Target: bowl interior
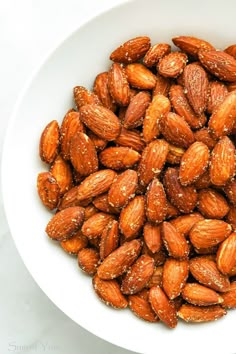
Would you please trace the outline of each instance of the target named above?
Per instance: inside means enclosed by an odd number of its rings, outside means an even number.
[[[41,131],[50,120],[57,119],[60,123],[66,111],[72,107],[72,88],[76,85],[91,87],[97,74],[108,69],[110,64],[109,54],[119,44],[132,37],[140,35],[149,35],[153,42],[171,42],[172,37],[178,35],[194,35],[209,41],[219,49],[235,42],[235,20],[233,0],[225,2],[180,0],[176,2],[165,0],[153,0],[141,1],[137,0],[125,3],[98,16],[80,28],[68,38],[52,53],[33,77],[30,83],[22,94],[10,123],[5,143],[3,159],[3,190],[6,213],[12,234],[18,249],[28,269],[41,288],[56,305],[77,323],[96,335],[119,346],[141,353],[163,352],[188,353],[208,352],[231,354],[236,350],[232,331],[235,314],[231,311],[224,319],[210,324],[190,325],[180,323],[175,330],[169,330],[161,324],[150,324],[138,319],[127,310],[116,311],[106,306],[98,300],[92,289],[91,280],[78,269],[75,258],[67,255],[53,242],[45,236],[45,227],[51,215],[40,203],[36,190],[36,181],[37,173],[48,168],[38,159],[38,142]]]

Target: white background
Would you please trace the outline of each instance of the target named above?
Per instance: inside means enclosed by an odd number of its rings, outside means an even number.
[[[4,214],[1,193],[0,196],[0,308],[0,353],[22,353],[89,354],[127,354],[131,352],[118,348],[99,339],[86,331],[73,322],[58,309],[52,303],[40,289],[29,274],[18,254],[10,234]],[[58,44],[69,33],[87,19],[106,8],[113,6],[123,0],[0,0],[0,124],[0,156],[1,156],[5,131],[8,121],[16,100],[25,83],[50,50]],[[17,182],[17,174],[22,171],[16,171],[16,184]]]

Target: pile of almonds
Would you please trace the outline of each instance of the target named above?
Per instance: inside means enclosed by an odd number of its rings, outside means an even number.
[[[235,162],[236,106],[236,45],[232,45],[223,51],[217,50],[208,42],[194,37],[182,36],[171,39],[181,51],[171,51],[171,45],[164,43],[151,45],[149,37],[141,36],[129,40],[112,52],[110,58],[113,62],[108,72],[97,74],[92,91],[80,86],[74,87],[74,98],[76,109],[70,109],[66,114],[60,127],[57,121],[50,122],[43,131],[40,142],[40,158],[50,166],[49,172],[39,172],[37,183],[39,196],[46,207],[57,211],[46,227],[46,232],[51,239],[59,241],[62,248],[69,253],[77,255],[79,267],[93,278],[93,287],[99,298],[107,304],[120,309],[129,306],[136,315],[149,322],[161,321],[171,328],[176,327],[178,317],[188,322],[199,322],[215,320],[226,314],[226,309],[236,307],[236,246],[236,195]]]

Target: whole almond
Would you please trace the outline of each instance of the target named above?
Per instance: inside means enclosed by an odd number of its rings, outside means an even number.
[[[201,63],[209,72],[220,79],[220,80],[232,82],[236,81],[236,60],[230,55],[225,52],[217,50],[210,50],[206,51],[202,49],[200,49],[198,53],[198,56]]]
[[[146,213],[147,219],[151,222],[155,224],[161,223],[165,218],[167,209],[166,196],[164,188],[161,182],[156,178],[154,178],[147,188],[146,201]]]
[[[228,93],[227,86],[222,83],[218,81],[210,81],[208,87],[208,93],[207,112],[210,114],[223,102],[225,98]]]
[[[207,103],[208,93],[208,80],[207,75],[204,69],[200,65],[192,63],[186,66],[183,72],[184,87],[186,91],[186,95],[195,113],[199,116],[205,111]]]
[[[229,206],[225,198],[218,192],[211,188],[207,188],[209,189],[203,189],[199,191],[198,198],[198,208],[202,215],[203,215],[207,218],[217,219],[221,219],[225,217],[229,210]]]
[[[116,105],[109,91],[108,82],[108,72],[104,72],[97,75],[94,82],[93,89],[96,95],[97,95],[103,106],[109,109],[114,112],[116,108]]]
[[[84,105],[80,110],[80,116],[83,123],[97,135],[103,139],[108,141],[115,140],[119,136],[121,127],[120,122],[117,116],[110,110],[104,107],[93,104],[88,105]]]
[[[136,237],[138,234],[144,223],[145,217],[145,200],[143,196],[137,196],[132,200],[131,200],[125,208],[123,208],[120,214],[119,225],[119,227],[126,240],[128,240]]]
[[[111,95],[115,102],[116,103],[120,106],[126,106],[129,104],[130,98],[130,90],[129,85],[127,79],[125,70],[121,64],[117,63],[113,63],[108,73],[108,83],[109,91]]]
[[[171,47],[169,44],[165,43],[158,43],[150,48],[145,55],[143,59],[143,63],[148,67],[150,67],[155,66],[160,59],[164,56],[170,53],[171,49]]]
[[[182,157],[184,155],[185,151],[186,150],[182,148],[171,144],[169,144],[169,151],[167,157],[167,162],[170,164],[175,165],[179,165]]]
[[[143,233],[145,243],[148,248],[152,253],[156,253],[160,251],[162,245],[161,236],[161,230],[159,225],[154,225],[148,222],[144,224]]]
[[[236,45],[234,44],[232,45],[231,45],[224,49],[224,53],[225,52],[235,58],[236,58]]]
[[[154,88],[156,84],[156,77],[152,72],[152,71],[145,67],[143,64],[139,63],[134,63],[126,66],[125,70],[129,84],[133,87],[142,90],[150,90]]]
[[[207,306],[201,307],[203,306],[196,306],[187,304],[183,304],[179,310],[178,313],[178,317],[187,322],[203,322],[214,321],[220,318],[226,314],[226,311],[220,306],[219,305]]]
[[[124,127],[128,129],[136,128],[137,127],[141,125],[142,125],[143,119],[145,115],[146,110],[151,102],[151,98],[150,93],[149,93],[145,91],[140,91],[139,93],[132,98],[127,108],[123,122]]]
[[[232,205],[230,205],[230,208],[228,214],[226,216],[226,221],[231,224],[233,230],[236,230],[236,207]]]
[[[96,249],[90,248],[84,248],[78,252],[78,264],[81,269],[86,273],[89,275],[93,275],[96,273],[99,262],[99,254]]]
[[[228,137],[224,136],[218,142],[215,146],[212,152],[211,162],[210,167],[210,178],[213,185],[219,186],[223,186],[233,177],[235,169],[235,148],[233,143]]]
[[[126,272],[128,269],[134,262],[137,258],[141,250],[141,244],[140,240],[133,240],[129,242],[126,242],[121,246],[115,250],[108,256],[104,259],[102,263],[98,268],[98,276],[102,279],[106,280],[108,279],[112,279],[116,278]]]
[[[236,91],[233,91],[226,95],[226,96],[222,102],[214,109],[208,123],[208,126],[214,138],[219,138],[225,135],[230,134],[233,128],[235,122],[236,116]]]
[[[105,170],[100,170],[92,174],[84,179],[82,183],[78,186],[77,191],[77,200],[79,201],[87,199],[93,197],[95,197],[105,192],[107,192],[111,185],[116,175],[116,173],[112,170],[109,169]]]
[[[84,207],[90,204],[91,200],[91,198],[88,198],[83,200],[79,200],[77,197],[79,186],[74,186],[76,187],[73,187],[61,197],[60,201],[58,205],[58,210],[62,210],[67,208],[70,207],[76,206],[80,206]]]
[[[65,161],[70,159],[70,145],[72,137],[78,132],[85,132],[85,129],[83,124],[80,119],[80,113],[72,110],[69,110],[65,116],[61,125],[60,133],[61,153],[61,154]]]
[[[157,266],[154,270],[154,272],[147,285],[147,288],[150,288],[154,286],[158,286],[162,287],[163,273],[163,266]]]
[[[44,205],[45,206],[51,210],[55,209],[57,206],[59,201],[60,195],[60,188],[57,181],[53,175],[49,172],[42,172],[38,174],[37,181],[37,188],[38,194],[41,200]]]
[[[236,234],[234,231],[228,238],[222,242],[217,252],[217,266],[221,273],[225,274],[229,274],[230,272],[236,264]]]
[[[100,105],[101,103],[97,95],[93,92],[89,90],[82,86],[75,86],[73,90],[75,104],[78,110],[83,106],[89,104],[93,104]]]
[[[167,206],[166,219],[170,219],[174,217],[178,217],[176,216],[180,215],[180,212],[178,208],[177,208],[167,200]]]
[[[111,53],[110,58],[112,61],[124,63],[131,63],[136,61],[143,57],[150,47],[150,38],[146,36],[140,36],[131,39],[127,41],[117,48]]]
[[[175,78],[182,73],[187,62],[187,56],[185,53],[177,52],[173,52],[171,53],[166,55],[162,58],[160,60],[157,66],[158,73],[163,76],[166,77]]]
[[[150,289],[149,294],[149,301],[151,305],[152,308],[157,315],[163,323],[164,322],[168,327],[172,328],[176,327],[177,323],[177,317],[175,308],[173,304],[167,297],[162,289],[158,286],[155,286]]]
[[[230,286],[229,278],[221,273],[218,269],[216,264],[214,260],[209,259],[205,256],[199,256],[201,257],[192,258],[190,261],[190,271],[194,278],[200,283],[216,291],[223,292],[225,292],[229,290]]]
[[[146,111],[143,123],[143,136],[144,140],[148,143],[152,140],[160,135],[159,130],[159,122],[161,118],[162,117],[166,114],[170,112],[170,108],[171,108],[169,99],[163,95],[155,95]]]
[[[179,176],[178,169],[169,167],[166,171],[163,179],[163,183],[167,196],[172,204],[180,210],[181,212],[186,213],[191,213],[196,206],[197,202],[197,194],[196,189],[192,186],[182,186],[179,181]]]
[[[54,176],[58,184],[60,189],[60,193],[63,194],[71,188],[73,184],[73,177],[71,169],[69,163],[62,158],[59,154],[54,161],[50,169],[51,174]]]
[[[173,107],[176,113],[185,119],[185,120],[189,125],[192,129],[198,129],[205,125],[206,121],[206,116],[203,114],[199,116],[197,116],[190,105],[186,96],[184,92],[184,88],[180,85],[171,85],[170,92],[169,91],[170,96],[170,100]]]
[[[58,121],[54,120],[47,124],[47,125],[44,129],[41,135],[39,146],[39,153],[41,160],[49,164],[53,162],[55,159],[58,153],[60,134],[59,126]]]
[[[159,322],[158,318],[156,314],[152,309],[150,304],[148,300],[148,291],[145,289],[143,290],[137,294],[133,295],[129,295],[128,299],[129,301],[129,306],[135,315],[144,320],[150,322]]]
[[[222,297],[215,291],[199,284],[197,283],[187,283],[184,287],[182,291],[182,296],[185,300],[191,304],[201,306],[206,306],[218,304],[221,304],[223,301]]]
[[[168,297],[172,300],[179,296],[182,290],[186,283],[188,277],[189,271],[189,265],[187,260],[182,260],[182,261],[171,258],[170,258],[166,260],[166,261],[163,268],[163,274],[162,278],[163,288]]]
[[[101,300],[107,305],[109,305],[115,308],[122,309],[127,307],[128,303],[126,299],[122,293],[121,294],[119,283],[115,280],[101,280],[97,274],[93,277],[93,286],[96,293]]]
[[[183,215],[176,217],[178,218],[173,219],[170,221],[173,226],[182,234],[186,237],[188,236],[190,231],[195,224],[199,221],[204,220],[204,218],[200,213],[194,212],[192,213],[187,215]]]
[[[100,153],[99,158],[101,164],[108,168],[110,168],[114,170],[120,170],[132,167],[134,165],[140,160],[140,154],[136,151],[130,148],[126,147],[108,147]]]
[[[140,131],[134,130],[128,130],[122,127],[120,135],[116,138],[115,143],[121,146],[129,147],[139,152],[140,152],[144,149],[145,145],[143,141],[139,132]]]
[[[141,255],[135,262],[128,271],[122,281],[121,288],[122,293],[125,294],[130,295],[135,294],[142,290],[146,285],[150,279],[153,274],[154,270],[154,259],[147,255]]]
[[[236,180],[235,178],[231,180],[224,186],[224,191],[229,201],[234,205],[236,205]]]
[[[226,308],[236,308],[236,283],[235,281],[230,284],[230,288],[229,291],[222,294],[223,301],[222,306]]]
[[[170,257],[176,258],[179,259],[183,259],[187,257],[189,253],[189,246],[184,236],[169,222],[163,222],[161,227],[162,237],[163,242],[168,252]]]
[[[172,38],[173,43],[179,48],[183,51],[187,53],[189,55],[193,57],[197,57],[198,53],[198,52],[200,49],[207,50],[211,50],[215,48],[208,42],[204,40],[200,39],[196,37],[190,36],[180,36]]]
[[[108,201],[111,206],[114,207],[120,208],[125,206],[134,195],[137,188],[138,182],[138,176],[136,171],[128,169],[119,175],[113,182],[109,190],[108,195]]]
[[[149,184],[152,179],[159,176],[163,167],[165,163],[168,152],[168,144],[165,140],[159,139],[153,141],[147,145],[147,146],[143,151],[140,162],[138,168],[139,179],[141,184],[141,185],[145,185]]]
[[[100,212],[95,214],[86,220],[83,224],[81,230],[84,235],[90,239],[101,237],[102,234],[104,229],[111,220],[113,220],[114,216],[110,214]]]
[[[121,211],[117,208],[111,206],[108,201],[108,193],[104,193],[94,198],[92,202],[95,207],[99,210],[106,213],[117,214],[121,213],[119,212]]]
[[[171,79],[167,78],[162,76],[157,73],[156,76],[156,83],[154,88],[153,89],[153,98],[156,95],[163,95],[167,97],[168,97],[169,91],[171,84]]]
[[[211,182],[210,178],[209,169],[207,169],[198,179],[194,184],[194,186],[195,186],[197,190],[199,190],[207,188],[211,186]]]
[[[218,244],[225,240],[230,234],[232,229],[230,225],[230,224],[227,223],[221,220],[213,219],[206,219],[196,223],[191,229],[189,234],[191,242],[195,248],[205,248],[217,245]]]
[[[102,261],[105,258],[118,247],[119,240],[119,236],[118,223],[116,220],[111,220],[105,227],[102,232],[101,236],[100,249],[100,257]]]
[[[81,231],[79,230],[71,237],[68,239],[60,242],[61,247],[68,253],[71,254],[75,255],[78,254],[79,251],[84,248],[87,247],[88,243],[88,241],[87,237],[83,235]]]
[[[196,141],[204,143],[210,150],[212,150],[217,142],[216,140],[211,137],[213,136],[211,136],[208,128],[205,127],[201,129],[196,131],[194,134],[195,139]]]
[[[185,148],[189,147],[194,141],[194,135],[186,121],[182,117],[175,113],[171,112],[166,115],[160,120],[160,130],[163,135],[168,142],[177,146]]]
[[[208,147],[204,143],[200,142],[195,142],[186,150],[181,159],[179,173],[179,179],[181,184],[185,186],[191,184],[197,180],[206,170],[208,166],[210,156]]]
[[[63,210],[54,215],[48,223],[46,228],[46,232],[50,238],[61,241],[69,238],[78,230],[82,223],[84,218],[84,209],[81,207],[70,207],[68,208]]]

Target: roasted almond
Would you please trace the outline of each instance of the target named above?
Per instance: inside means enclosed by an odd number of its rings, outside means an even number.
[[[119,236],[118,223],[116,220],[111,220],[105,227],[102,232],[101,236],[100,247],[100,257],[102,261],[105,258],[118,247],[119,240]]]
[[[114,101],[120,106],[126,106],[129,104],[130,98],[130,90],[129,83],[128,83],[125,70],[121,64],[117,63],[113,63],[108,73],[108,83],[109,91]]]
[[[59,154],[54,161],[50,169],[51,174],[54,176],[58,184],[60,189],[60,193],[63,194],[71,188],[73,184],[73,177],[71,169],[69,163],[62,158]]]
[[[139,63],[133,63],[135,64],[130,64],[125,67],[127,68],[125,68],[128,81],[131,86],[138,89],[143,90],[150,90],[154,88],[156,84],[156,77],[152,72],[152,71],[145,67],[143,64]]]
[[[126,240],[128,240],[136,237],[138,234],[144,223],[145,217],[145,200],[143,196],[137,196],[132,200],[131,200],[125,208],[123,208],[120,214],[119,225],[119,227]]]
[[[57,206],[59,201],[60,193],[60,188],[57,181],[53,175],[49,172],[42,172],[38,174],[37,181],[37,188],[38,194],[41,200],[44,205],[45,206],[51,210],[55,209]]]
[[[90,239],[94,238],[101,237],[102,234],[104,229],[111,220],[113,220],[114,216],[110,214],[100,212],[95,214],[86,220],[83,224],[81,230],[84,235]]]
[[[97,135],[90,131],[89,130],[87,134],[89,138],[93,143],[97,152],[104,150],[106,147],[108,142],[106,140],[99,137]]]
[[[183,259],[187,257],[189,253],[189,246],[184,236],[169,222],[163,222],[161,226],[162,238],[164,244],[168,252],[171,257],[179,259]]]
[[[127,108],[123,122],[124,127],[128,129],[130,129],[138,127],[138,126],[142,125],[143,119],[145,115],[146,110],[151,102],[151,98],[150,93],[149,93],[145,91],[141,91],[138,93],[132,98]]]
[[[221,273],[226,274],[230,274],[230,272],[236,264],[236,233],[234,232],[233,232],[222,242],[218,250],[217,255],[217,266]]]
[[[227,86],[222,83],[218,81],[210,81],[208,87],[208,93],[207,112],[210,114],[223,102],[225,98],[228,93]]]
[[[201,129],[196,131],[194,134],[195,139],[196,141],[204,143],[210,150],[212,150],[217,142],[217,140],[213,139],[212,136],[211,136],[208,128],[205,127]]]
[[[215,48],[208,42],[204,40],[200,39],[196,37],[190,36],[179,36],[177,37],[172,38],[173,43],[179,48],[183,51],[187,53],[189,55],[193,57],[197,57],[198,53],[199,50],[202,49],[206,51],[207,50],[211,50]]]
[[[183,304],[179,310],[178,313],[178,317],[187,322],[203,322],[214,321],[220,318],[226,314],[226,311],[220,306],[219,305],[207,306],[201,307],[203,306],[196,306],[187,304]]]
[[[44,129],[41,135],[39,146],[39,153],[41,160],[49,164],[53,162],[55,159],[58,153],[59,145],[60,133],[58,121],[54,120],[47,124],[47,125]]]
[[[234,205],[236,205],[236,180],[235,178],[231,180],[224,186],[224,191],[229,201]]]
[[[167,162],[170,164],[175,165],[179,165],[182,157],[184,155],[185,151],[186,150],[182,148],[171,144],[169,144],[169,151],[167,157]]]
[[[129,306],[135,315],[144,320],[150,322],[159,322],[158,318],[156,314],[152,309],[150,304],[148,300],[148,296],[149,292],[145,289],[143,290],[137,294],[133,295],[129,295],[128,299],[129,301]]]
[[[167,206],[166,219],[170,219],[174,217],[176,217],[181,214],[178,208],[177,208],[167,200]]]
[[[170,221],[173,226],[182,234],[186,237],[187,237],[190,231],[194,225],[198,222],[205,219],[203,217],[200,213],[194,212],[192,213],[187,215],[183,215],[176,217],[178,218],[173,219]]]
[[[104,193],[94,198],[92,202],[96,209],[106,213],[117,214],[119,214],[120,210],[117,208],[111,206],[108,201],[108,193]]]
[[[100,153],[99,158],[101,164],[108,168],[110,168],[114,170],[120,170],[132,167],[134,165],[140,160],[140,154],[136,151],[130,148],[126,147],[108,147]]]
[[[78,252],[78,264],[81,269],[86,273],[89,275],[93,275],[96,273],[98,265],[99,265],[99,254],[96,249],[90,248],[84,248]]]
[[[167,209],[166,196],[164,188],[161,182],[156,178],[154,178],[148,186],[147,188],[146,201],[146,213],[147,219],[151,222],[155,224],[161,223],[165,218]]]
[[[226,221],[231,224],[233,230],[236,230],[236,207],[231,205],[230,204],[230,208],[228,213],[226,217]]]
[[[82,86],[75,86],[73,90],[75,104],[78,110],[83,106],[89,104],[93,104],[100,105],[101,103],[97,95],[93,92],[89,90]]]
[[[182,290],[186,283],[187,277],[188,279],[189,269],[189,265],[187,260],[177,260],[172,258],[168,258],[170,259],[167,259],[165,263],[164,263],[162,280],[163,288],[168,297],[172,300],[179,296]]]
[[[139,132],[140,131],[134,130],[128,130],[122,127],[120,135],[116,138],[115,143],[121,146],[129,147],[139,152],[140,152],[144,149],[145,145],[143,141]]]
[[[115,140],[119,136],[121,127],[120,122],[117,116],[110,110],[104,107],[94,104],[90,104],[88,105],[84,105],[80,110],[80,116],[83,123],[97,135],[103,139],[108,141]]]
[[[108,72],[105,72],[98,74],[95,79],[93,87],[94,93],[97,95],[103,106],[109,109],[114,112],[116,108],[116,105],[109,91],[108,82]]]
[[[175,78],[183,72],[184,68],[186,65],[188,59],[186,54],[185,53],[177,52],[173,52],[166,55],[158,61],[157,70],[159,74],[165,77]]]
[[[72,188],[62,196],[58,205],[58,210],[62,210],[67,208],[70,207],[76,206],[80,206],[84,207],[90,204],[91,200],[91,198],[88,198],[83,200],[79,200],[77,197],[79,186],[76,186]]]
[[[79,251],[84,248],[87,247],[88,243],[88,241],[87,237],[83,235],[81,231],[79,230],[71,237],[68,239],[60,242],[61,247],[68,253],[71,254],[78,254]]]
[[[140,36],[131,39],[122,44],[111,53],[110,58],[113,61],[123,63],[131,63],[136,61],[143,57],[150,47],[150,38],[146,36]]]
[[[148,222],[144,224],[143,233],[145,243],[149,250],[153,253],[159,252],[161,248],[162,244],[161,237],[161,230],[159,225],[154,225]]]
[[[48,223],[46,228],[46,232],[50,238],[61,241],[69,238],[78,230],[82,223],[84,218],[84,209],[81,207],[70,207],[68,208],[63,210],[54,215]]]
[[[222,295],[223,301],[222,306],[226,308],[236,308],[236,282],[232,282],[230,285],[230,287],[229,291],[228,291],[223,294]]]
[[[112,279],[116,278],[126,272],[128,269],[134,262],[137,258],[141,250],[141,244],[140,240],[133,240],[129,242],[126,242],[121,246],[115,250],[108,256],[104,259],[102,263],[98,268],[98,276],[102,279],[106,280],[108,279]]]
[[[225,198],[218,192],[211,188],[207,188],[209,189],[203,189],[199,191],[198,198],[198,208],[201,213],[207,218],[217,219],[221,219],[225,217],[229,210],[229,206]]]
[[[197,283],[187,283],[184,287],[182,291],[182,296],[185,300],[191,304],[201,306],[206,306],[218,304],[221,304],[223,301],[222,297],[215,291]]]
[[[154,272],[152,276],[146,286],[148,287],[146,288],[150,288],[154,286],[158,286],[162,287],[163,273],[163,266],[157,266],[156,268],[155,266]]]
[[[197,180],[194,184],[194,185],[197,190],[199,190],[207,188],[211,186],[211,182],[210,178],[209,169],[207,169]]]
[[[165,43],[158,43],[150,48],[145,55],[143,59],[143,63],[148,67],[150,67],[155,66],[160,59],[164,56],[170,53],[171,49],[171,47],[169,44]]]
[[[109,305],[115,308],[122,309],[127,307],[128,303],[126,299],[122,293],[121,294],[119,283],[115,280],[101,280],[97,274],[93,277],[93,287],[96,293],[101,300],[107,305]]]
[[[153,98],[156,95],[164,95],[164,96],[168,97],[169,91],[171,84],[171,79],[167,78],[162,76],[157,73],[156,76],[156,82],[155,86],[153,90]]]

